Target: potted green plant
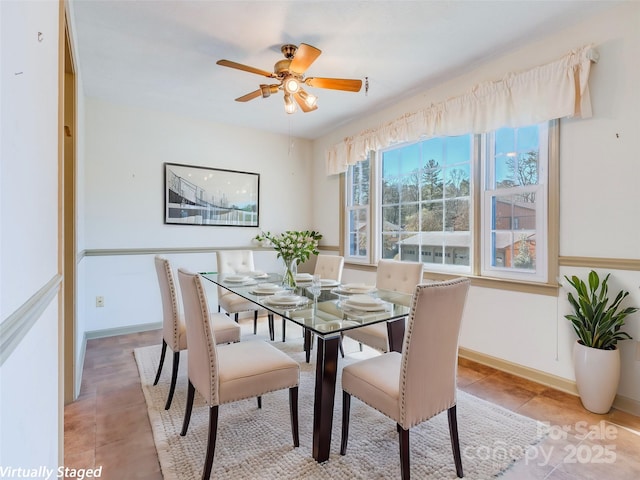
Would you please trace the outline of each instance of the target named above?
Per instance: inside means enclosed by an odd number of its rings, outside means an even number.
[[[577,276],[565,277],[577,294],[568,293],[568,300],[573,309],[573,313],[565,316],[571,323],[578,337],[573,350],[573,356],[578,392],[585,408],[595,413],[608,413],[616,394],[620,375],[620,357],[616,342],[633,338],[623,329],[626,317],[639,310],[635,307],[622,307],[622,302],[630,293],[623,290],[619,291],[611,303],[608,291],[609,273],[601,282],[597,272],[592,270],[588,276],[588,285]]]

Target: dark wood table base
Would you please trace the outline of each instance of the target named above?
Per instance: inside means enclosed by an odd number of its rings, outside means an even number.
[[[332,337],[324,338],[318,335],[317,344],[317,354],[314,410],[312,456],[318,462],[329,460],[337,373],[338,351],[342,339],[337,335]],[[401,352],[405,326],[405,319],[401,318],[394,321],[387,322],[390,350]],[[310,341],[310,333],[305,328],[305,344]],[[309,349],[306,349],[308,363]]]

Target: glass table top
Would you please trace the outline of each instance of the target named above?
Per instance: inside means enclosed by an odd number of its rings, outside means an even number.
[[[285,289],[282,285],[282,276],[274,273],[248,274],[232,274],[200,273],[203,278],[219,286],[237,294],[255,303],[265,309],[310,330],[319,336],[338,336],[341,332],[367,325],[393,320],[407,316],[410,310],[411,295],[387,290],[359,288],[327,283],[314,292],[310,282],[300,282],[295,289]]]

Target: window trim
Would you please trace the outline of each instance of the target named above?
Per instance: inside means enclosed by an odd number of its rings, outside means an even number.
[[[515,279],[485,277],[474,274],[462,274],[458,275],[424,269],[423,278],[438,280],[446,280],[462,276],[470,279],[473,287],[487,288],[557,297],[560,286],[558,281],[559,269],[560,190],[559,173],[560,175],[559,160],[560,120],[550,120],[548,125],[549,133],[548,147],[549,151],[548,171],[547,222],[547,281],[534,283]],[[345,266],[354,270],[372,272],[376,272],[376,264],[371,257],[369,263],[359,262],[354,262],[345,255],[346,250],[345,237],[346,173],[340,173],[339,178],[339,194],[340,198],[339,211],[340,254],[345,257]],[[474,188],[473,192],[475,208],[471,211],[474,225],[478,225],[481,219],[481,212],[477,206],[482,193],[480,188]],[[480,259],[481,249],[480,242],[473,242],[473,272],[480,272]],[[481,170],[477,168],[472,173],[474,186],[479,185]],[[481,147],[477,141],[478,154]],[[370,176],[374,170],[370,168]],[[370,209],[372,199],[370,195]],[[378,220],[373,218],[372,223]]]

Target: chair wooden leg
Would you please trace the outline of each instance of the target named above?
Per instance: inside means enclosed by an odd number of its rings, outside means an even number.
[[[218,412],[218,406],[209,406],[209,429],[206,455],[203,473],[202,480],[209,480],[211,474],[213,458],[214,458],[217,434]]]
[[[448,409],[448,419],[450,434],[451,441],[456,469],[457,476],[462,479],[463,475],[463,471],[461,457],[458,434],[457,422],[456,405]]]
[[[401,480],[410,480],[410,460],[409,433],[409,429],[403,429],[398,423],[397,428],[399,435],[400,458],[401,466]]]
[[[167,343],[163,338],[162,344],[161,355],[159,364],[157,372],[153,385],[157,385],[158,382],[160,377],[165,357],[167,347]]]
[[[168,410],[170,408],[174,394],[177,380],[179,364],[180,355],[180,351],[175,351],[173,357],[173,362],[172,375],[169,393],[165,406],[165,410]]]
[[[274,314],[272,313],[268,313],[268,324],[270,340],[274,341],[275,336],[274,329]]]
[[[341,331],[339,346],[339,350],[341,354],[342,358],[344,358],[345,354],[344,356],[343,342],[344,336],[342,332]]]
[[[261,409],[262,407],[262,398],[261,396],[257,396],[257,400],[258,408]]]
[[[258,312],[256,309],[254,312],[254,335],[258,334],[257,333],[257,326]]]
[[[222,306],[218,305],[218,313],[222,312],[221,311],[221,307]]]
[[[187,396],[185,408],[185,414],[183,422],[183,426],[180,435],[185,436],[187,432],[189,424],[194,400],[195,392],[195,388],[189,379],[188,385]]]
[[[234,319],[236,323],[239,323],[239,313],[236,312],[234,315]]]
[[[298,416],[298,386],[289,389],[290,416],[291,420],[291,424],[293,440],[294,447],[299,447],[299,439]]]
[[[282,342],[285,342],[286,340],[286,321],[283,317],[282,319]]]
[[[350,394],[343,390],[342,424],[341,444],[340,451],[340,455],[345,455],[347,447],[348,439],[349,428],[350,410],[350,401],[351,397]]]

